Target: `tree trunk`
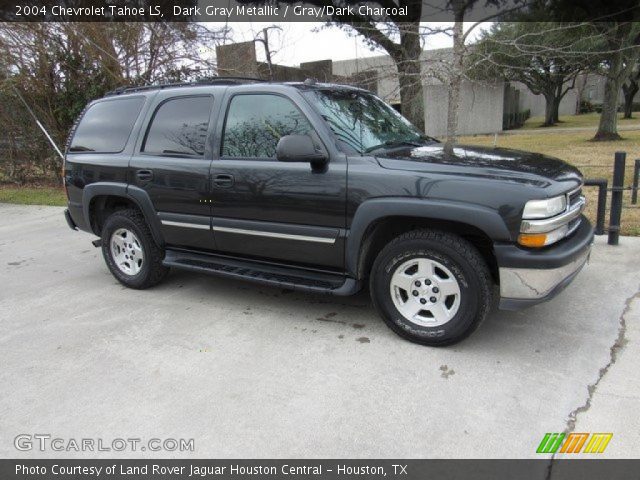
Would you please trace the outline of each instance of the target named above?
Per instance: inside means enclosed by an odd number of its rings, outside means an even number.
[[[555,125],[556,121],[555,119],[557,114],[556,105],[556,96],[554,92],[547,92],[543,94],[545,98],[545,120],[542,126],[545,127],[549,127]]]
[[[453,55],[454,55],[448,95],[447,126],[447,131],[446,140],[444,148],[447,153],[453,153],[453,146],[457,140],[458,124],[458,117],[460,101],[460,92],[462,81],[464,62],[463,16],[460,12],[456,12],[456,19],[453,29]]]
[[[553,120],[554,124],[558,123],[560,122],[559,117],[559,108],[561,100],[561,99],[556,96],[553,101]]]
[[[584,92],[586,88],[588,80],[588,75],[586,72],[582,77],[578,79],[575,110],[575,115],[578,115],[582,113],[581,110]]]
[[[400,89],[401,109],[403,115],[423,133],[425,129],[424,112],[424,97],[421,74],[421,64],[420,60],[421,48],[419,30],[419,21],[415,25],[406,23],[402,26],[400,38],[401,54],[394,59],[398,70],[398,77]]]
[[[628,85],[626,83],[622,85],[622,89],[624,94],[624,119],[632,119],[633,104],[633,100],[639,89],[638,83],[635,79],[631,78]]]
[[[424,97],[421,76],[421,66],[418,60],[403,59],[397,62],[397,66],[399,75],[398,77],[400,89],[401,110],[402,114],[406,118],[423,133],[425,129],[424,112]]]
[[[621,82],[620,78],[623,67],[622,51],[612,54],[611,63],[606,78],[604,90],[604,96],[598,129],[593,139],[595,141],[601,141],[618,140],[621,138],[617,131],[617,116],[619,92],[621,87]]]

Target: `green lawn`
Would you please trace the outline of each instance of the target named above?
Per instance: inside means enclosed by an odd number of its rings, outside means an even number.
[[[67,203],[65,194],[62,187],[28,187],[0,186],[0,203],[24,204],[37,205],[63,206]]]
[[[526,129],[541,128],[549,129],[560,128],[580,128],[591,127],[595,128],[598,126],[600,114],[594,112],[580,115],[563,116],[559,117],[561,122],[551,127],[542,127],[544,120],[544,116],[532,117],[527,120],[522,128]],[[634,119],[622,119],[623,114],[619,112],[618,121],[618,125],[631,125],[640,124],[640,112],[633,112]]]

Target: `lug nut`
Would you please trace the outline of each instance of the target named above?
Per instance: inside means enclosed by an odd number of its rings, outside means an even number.
[[[430,297],[430,301],[433,303],[435,303],[437,301],[436,297]]]
[[[425,284],[427,285],[431,285],[432,282],[429,280],[425,280]]]
[[[421,298],[420,301],[421,304],[426,304],[427,302],[427,300],[423,298]]]
[[[438,287],[433,287],[432,291],[434,292],[432,293],[438,293],[439,291]]]
[[[412,292],[413,296],[418,296],[419,294],[420,293],[416,290],[415,290]]]
[[[415,284],[416,287],[420,287],[421,286],[421,282],[420,281],[416,281]]]

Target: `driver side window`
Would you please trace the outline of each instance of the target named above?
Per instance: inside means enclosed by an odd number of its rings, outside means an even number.
[[[294,134],[307,135],[311,133],[313,129],[306,118],[293,102],[286,98],[277,95],[265,94],[246,94],[233,96],[228,108],[222,140],[221,156],[229,158],[254,158],[273,159],[276,155],[276,147],[279,140],[282,136]]]

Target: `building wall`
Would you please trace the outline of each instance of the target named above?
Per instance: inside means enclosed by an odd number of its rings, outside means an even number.
[[[519,82],[512,82],[512,85],[520,91],[520,99],[523,110],[530,110],[532,117],[545,116],[545,99],[543,95],[535,95],[523,84]],[[573,90],[568,91],[561,101],[559,108],[559,114],[563,116],[575,114],[577,97],[577,92],[574,88]]]
[[[501,82],[486,83],[470,82],[463,82],[460,95],[461,101],[458,113],[458,134],[463,135],[494,133],[502,131],[505,85]],[[434,136],[442,136],[446,134],[446,127],[448,104],[448,85],[444,84],[424,85],[425,105],[425,133]]]
[[[460,135],[501,132],[502,128],[504,99],[504,82],[462,82],[458,131]],[[442,137],[446,132],[446,123],[448,104],[448,85],[442,83],[438,76],[438,65],[445,65],[451,51],[447,49],[423,51],[423,76],[422,80],[425,98],[425,134]],[[399,86],[395,64],[389,56],[371,57],[333,62],[333,73],[339,75],[352,75],[361,70],[377,70],[378,95],[391,105],[400,104]]]
[[[332,63],[333,73],[335,76],[348,77],[356,76],[364,72],[375,72],[375,77],[377,85],[377,95],[390,104],[400,104],[399,86],[397,78],[397,70],[393,61],[389,56],[376,56],[366,58],[335,61]]]
[[[576,113],[579,91],[580,87],[582,90],[582,100],[588,101],[595,105],[602,104],[604,96],[605,79],[603,76],[594,74],[580,75],[576,81],[574,89],[568,91],[560,103],[559,112],[561,116],[575,115]],[[524,109],[531,109],[531,116],[545,116],[545,100],[543,95],[534,95],[523,83],[515,82],[512,84],[521,91],[521,101]],[[621,105],[624,100],[624,96],[621,90],[619,96],[619,101]]]

